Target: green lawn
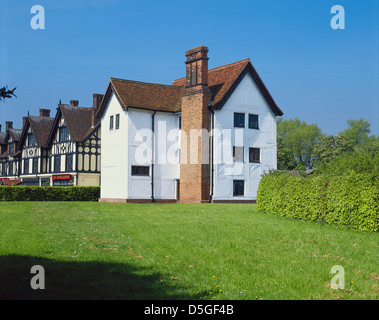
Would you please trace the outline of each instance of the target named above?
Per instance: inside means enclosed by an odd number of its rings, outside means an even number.
[[[0,299],[211,299],[379,299],[379,234],[363,232],[324,224],[299,221],[286,218],[258,213],[255,205],[247,204],[116,204],[81,202],[1,202],[0,207]],[[33,265],[42,265],[46,273],[46,290],[32,290],[30,286],[31,275],[30,270]],[[333,276],[330,272],[334,265],[341,265],[345,271],[345,289],[332,290],[330,283]]]

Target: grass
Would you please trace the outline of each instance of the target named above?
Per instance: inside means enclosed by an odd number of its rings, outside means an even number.
[[[207,299],[211,300],[297,299],[378,299],[379,295],[379,235],[325,224],[306,222],[257,212],[255,205],[247,204],[116,204],[81,202],[1,202],[0,207],[0,299]],[[30,281],[33,276],[29,271],[33,265],[41,265],[45,268],[46,290],[34,290],[30,289]],[[332,290],[330,283],[333,276],[330,272],[334,265],[341,265],[345,271],[345,289]]]

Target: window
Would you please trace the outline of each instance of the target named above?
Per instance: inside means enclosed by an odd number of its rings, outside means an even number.
[[[14,153],[14,143],[10,143],[9,146],[9,153],[10,155]]]
[[[61,160],[60,162],[61,158],[60,155],[56,155],[55,157],[54,155],[54,172],[60,172]]]
[[[38,158],[34,158],[33,161],[32,173],[38,173]]]
[[[71,153],[70,155],[66,155],[66,172],[70,172],[73,171],[73,156]]]
[[[244,196],[244,180],[233,180],[233,196]]]
[[[39,186],[39,178],[24,178],[22,181],[22,185],[27,186]]]
[[[6,176],[7,175],[6,172],[6,163],[2,163],[2,176]]]
[[[234,127],[238,127],[243,128],[245,127],[245,114],[243,113],[234,113]]]
[[[116,115],[115,124],[115,128],[116,130],[119,129],[120,119],[120,114],[118,114]]]
[[[9,175],[12,176],[13,174],[13,162],[9,162]]]
[[[259,126],[258,115],[249,114],[249,128],[252,129],[259,129]]]
[[[50,178],[41,178],[41,186],[50,186]]]
[[[24,159],[24,174],[29,174],[29,159]]]
[[[149,166],[132,166],[132,175],[135,176],[149,176]]]
[[[69,141],[69,134],[67,126],[63,126],[59,128],[59,142],[62,142]]]
[[[233,161],[238,162],[244,162],[244,147],[237,147],[233,146]]]
[[[35,138],[33,133],[29,133],[28,136],[28,146],[35,146],[36,142],[35,143]]]
[[[70,186],[74,186],[74,183],[72,179],[70,180],[53,180],[53,186],[59,186],[63,187]]]
[[[258,148],[249,148],[249,162],[252,163],[260,163],[260,149]]]
[[[114,126],[114,116],[110,116],[110,121],[109,130],[113,130]]]

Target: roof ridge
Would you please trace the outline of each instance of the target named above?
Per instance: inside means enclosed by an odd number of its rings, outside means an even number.
[[[249,62],[250,60],[251,59],[247,58],[236,62],[224,65],[208,70],[208,72],[214,71],[220,69],[221,69],[235,65],[239,64],[243,62]]]
[[[250,62],[250,58],[248,58],[235,62],[224,65],[210,69],[209,68],[208,73],[211,72],[221,70],[225,68],[226,68],[245,62]],[[175,79],[173,82],[173,83],[187,78],[185,77],[180,77],[182,78]]]
[[[170,85],[166,84],[162,84],[156,83],[146,82],[133,80],[123,79],[111,77],[111,81],[113,80],[123,82],[133,83],[137,84],[141,84],[153,86],[164,86],[172,88],[177,89],[177,86]]]
[[[30,115],[27,117],[33,118],[37,118],[50,119],[54,119],[54,117],[39,116]]]

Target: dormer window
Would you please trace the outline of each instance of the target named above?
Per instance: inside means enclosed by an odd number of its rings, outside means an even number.
[[[61,126],[63,127],[59,127],[59,142],[64,142],[69,140],[69,134],[67,126]]]
[[[9,154],[11,154],[9,155],[14,154],[14,143],[10,143],[9,146]]]
[[[35,143],[35,138],[33,133],[29,133],[28,136],[28,144],[29,148],[31,146],[35,146],[36,142]]]

